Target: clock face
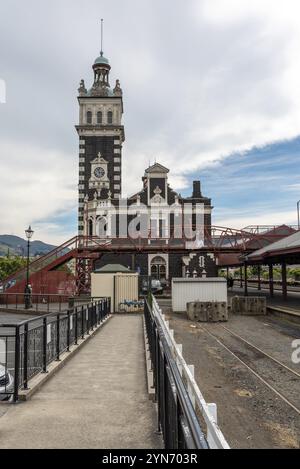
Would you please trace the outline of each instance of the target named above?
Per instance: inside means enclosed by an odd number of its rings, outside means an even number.
[[[101,167],[97,167],[94,171],[94,173],[95,177],[99,178],[99,179],[103,177],[105,174],[105,170]]]

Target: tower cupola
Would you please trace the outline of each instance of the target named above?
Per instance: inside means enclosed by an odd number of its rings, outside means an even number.
[[[99,56],[95,61],[93,65],[94,75],[94,86],[99,87],[97,86],[104,87],[109,87],[109,73],[111,68],[109,62],[109,60],[103,56],[103,51],[101,51]]]

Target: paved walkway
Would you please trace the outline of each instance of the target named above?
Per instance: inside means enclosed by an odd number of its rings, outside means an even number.
[[[155,434],[156,426],[156,413],[154,404],[148,399],[146,388],[146,377],[142,322],[142,316],[127,316],[114,316],[66,365],[27,402],[9,406],[7,411],[0,419],[0,448],[104,448],[108,449],[121,448],[161,448],[161,439]]]

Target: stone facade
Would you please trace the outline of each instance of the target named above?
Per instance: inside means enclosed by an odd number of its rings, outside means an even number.
[[[196,225],[197,206],[201,206],[203,211],[203,224],[206,230],[202,237],[208,235],[210,230],[212,207],[210,199],[202,195],[200,181],[194,181],[192,195],[184,198],[170,187],[168,180],[169,169],[158,163],[146,169],[143,177],[141,191],[122,201],[122,146],[125,140],[124,128],[122,124],[123,106],[122,92],[118,79],[114,89],[110,89],[109,80],[110,66],[108,60],[101,54],[93,64],[94,82],[90,90],[86,89],[84,81],[80,83],[78,100],[79,104],[79,123],[76,127],[79,137],[79,196],[78,229],[79,235],[99,237],[109,244],[114,252],[99,255],[99,260],[95,261],[95,266],[100,267],[108,263],[119,263],[145,274],[168,281],[173,277],[192,276],[216,276],[216,268],[213,254],[204,251],[203,244],[196,245],[199,240],[189,242],[175,237],[177,222],[183,217],[183,206],[189,206],[191,213],[191,224]],[[133,253],[118,252],[118,246],[125,246],[129,228],[135,222],[141,231],[141,236],[144,248]],[[125,236],[121,229],[124,215],[126,217]],[[182,247],[180,252],[173,252],[172,247]],[[161,247],[168,247],[168,253]],[[128,208],[133,212],[128,215]],[[196,247],[202,247],[200,252]]]

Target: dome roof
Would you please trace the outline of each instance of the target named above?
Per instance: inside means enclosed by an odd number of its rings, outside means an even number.
[[[103,56],[102,52],[99,57],[95,60],[94,65],[102,64],[107,65],[109,65],[109,60]]]

